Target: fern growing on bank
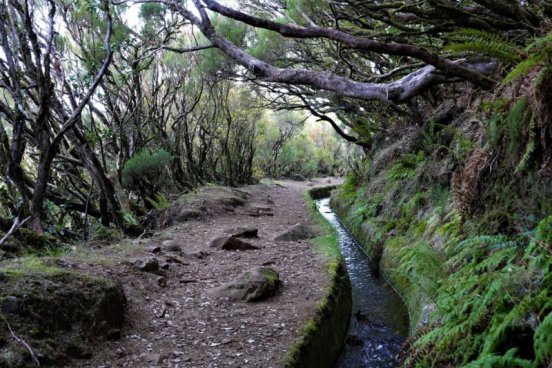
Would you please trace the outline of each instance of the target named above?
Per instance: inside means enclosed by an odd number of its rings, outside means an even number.
[[[437,308],[433,316],[433,328],[423,334],[413,343],[406,366],[417,367],[463,366],[470,367],[547,367],[552,363],[552,215],[542,220],[534,231],[513,237],[499,236],[478,236],[459,243],[447,265],[451,274],[437,292]]]
[[[535,112],[532,112],[528,129],[528,134],[527,132],[528,139],[527,143],[521,158],[515,169],[515,173],[523,172],[529,164],[532,157],[533,152],[535,151],[536,145],[536,139],[537,135],[536,131],[537,123],[536,125],[537,116]]]

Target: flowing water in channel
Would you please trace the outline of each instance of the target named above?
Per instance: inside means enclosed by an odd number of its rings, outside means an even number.
[[[329,197],[316,202],[320,212],[337,230],[341,252],[346,264],[351,283],[352,293],[352,314],[347,339],[343,348],[342,354],[335,368],[351,368],[368,367],[372,368],[387,367],[397,367],[399,363],[399,356],[400,348],[408,333],[408,315],[406,307],[398,295],[389,285],[386,281],[376,275],[371,264],[370,259],[340,222],[329,206]]]

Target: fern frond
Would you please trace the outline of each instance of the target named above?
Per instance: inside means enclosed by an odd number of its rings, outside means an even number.
[[[532,368],[533,364],[527,360],[515,357],[515,354],[518,350],[514,348],[515,349],[511,349],[503,355],[485,355],[467,365],[464,366],[464,368],[490,368],[494,367],[511,368]]]
[[[170,207],[171,203],[169,199],[168,199],[160,193],[156,193],[153,198],[146,198],[149,204],[153,206],[156,210],[163,210]]]
[[[535,150],[536,144],[536,115],[534,111],[531,117],[529,126],[528,131],[528,141],[521,159],[516,167],[515,172],[516,174],[522,172],[526,169],[530,159],[531,159],[532,155]]]
[[[123,219],[125,223],[136,226],[139,225],[139,221],[134,215],[132,212],[126,210],[122,210],[121,213]]]
[[[502,87],[516,80],[520,77],[526,75],[527,73],[538,65],[542,63],[546,64],[552,54],[552,32],[547,33],[544,37],[540,37],[536,39],[525,48],[525,52],[529,55],[526,59],[519,63],[504,79],[501,84]]]
[[[488,248],[502,244],[508,241],[508,237],[501,235],[482,235],[466,239],[458,244],[456,249],[457,251],[462,248],[471,248],[475,246],[484,246]]]
[[[531,52],[532,50],[536,50],[540,52],[541,52],[548,48],[550,50],[551,45],[552,41],[552,31],[548,32],[545,36],[536,38],[534,41],[527,45],[525,49],[527,52]]]
[[[531,70],[536,67],[539,63],[545,59],[545,55],[540,53],[531,56],[526,59],[518,64],[516,66],[513,70],[509,72],[503,80],[500,86],[504,86],[509,84],[521,77],[525,75]]]
[[[478,54],[485,55],[495,58],[507,63],[516,62],[522,59],[523,53],[516,44],[505,39],[497,34],[475,29],[465,29],[448,34],[451,41],[457,42],[445,46],[445,50],[457,53],[470,52]]]
[[[552,312],[550,312],[544,319],[536,330],[534,337],[535,361],[538,365],[546,366],[550,366],[552,363]]]
[[[537,75],[534,82],[535,88],[539,87],[548,75],[552,73],[552,66],[549,65],[541,69]]]

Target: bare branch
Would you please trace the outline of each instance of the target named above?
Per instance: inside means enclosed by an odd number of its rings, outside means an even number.
[[[15,221],[14,221],[12,226],[9,230],[0,241],[0,246],[4,244],[7,239],[12,236],[15,231],[16,231],[28,221],[32,217],[28,217],[20,221],[19,217],[16,217]]]
[[[29,352],[33,361],[36,365],[36,366],[40,367],[40,363],[36,355],[33,350],[28,343],[19,337],[15,334],[6,318],[2,315],[1,316],[11,334],[14,339],[25,347]]]
[[[86,106],[100,83],[103,77],[107,71],[112,59],[113,53],[110,45],[112,30],[112,19],[109,8],[108,2],[106,0],[105,7],[105,12],[107,20],[107,28],[104,40],[104,46],[107,53],[102,65],[93,82],[78,105],[73,111],[64,124],[52,142],[52,146],[55,147],[61,142],[66,132],[72,128],[78,120],[83,110]]]

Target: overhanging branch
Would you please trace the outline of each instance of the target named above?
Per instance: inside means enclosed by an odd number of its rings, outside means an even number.
[[[323,90],[331,91],[347,97],[364,100],[376,100],[391,103],[398,103],[406,101],[418,95],[434,85],[462,80],[472,80],[471,76],[475,78],[479,84],[488,84],[489,79],[483,75],[497,68],[495,62],[477,63],[470,63],[466,61],[453,61],[441,59],[432,53],[429,59],[435,62],[429,64],[446,64],[448,70],[443,71],[434,65],[428,65],[409,74],[399,80],[387,83],[376,83],[360,82],[326,71],[315,71],[303,69],[279,68],[254,57],[232,43],[216,32],[200,0],[193,0],[199,13],[199,18],[180,4],[174,4],[174,9],[198,28],[211,43],[229,57],[264,81],[295,85],[303,85]],[[202,0],[214,9],[220,10],[221,14],[231,16],[239,20],[246,20],[253,25],[269,29],[278,29],[286,35],[293,35],[306,33],[309,37],[323,37],[324,32],[337,31],[337,35],[353,38],[352,45],[356,42],[376,45],[375,49],[384,52],[398,48],[412,48],[413,53],[420,52],[425,55],[426,51],[415,46],[392,44],[385,45],[371,40],[361,40],[338,30],[315,27],[303,28],[291,25],[281,29],[281,24],[250,16],[222,6],[212,0]],[[451,69],[464,71],[460,73],[450,73]],[[401,55],[405,54],[399,50],[394,54]]]
[[[323,38],[342,43],[356,49],[391,55],[413,57],[435,67],[448,75],[458,77],[471,82],[484,88],[490,88],[495,85],[494,81],[479,72],[449,60],[442,58],[438,55],[416,45],[396,43],[381,42],[366,38],[360,38],[335,28],[321,27],[316,26],[302,27],[292,24],[284,24],[253,16],[222,5],[214,0],[202,0],[208,9],[225,16],[252,26],[257,28],[261,28],[273,31],[278,33],[285,37],[298,38]],[[202,15],[202,21],[206,20]]]

